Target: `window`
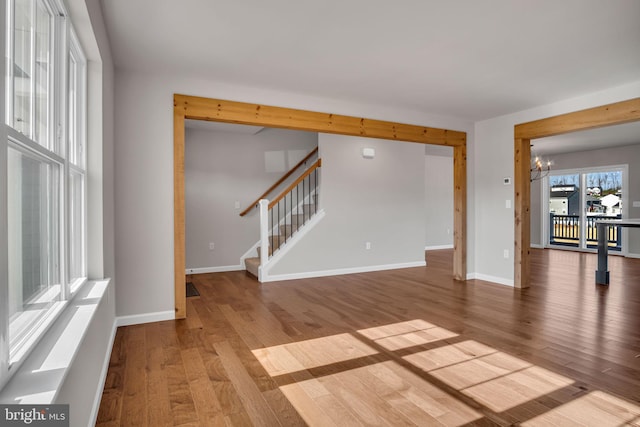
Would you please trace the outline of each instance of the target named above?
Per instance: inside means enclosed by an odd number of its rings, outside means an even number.
[[[18,353],[30,336],[30,331],[41,322],[54,302],[59,301],[61,296],[60,277],[60,237],[59,229],[60,195],[59,165],[39,155],[8,146],[8,208],[9,302],[9,334],[11,354]]]
[[[57,147],[52,145],[51,130],[52,73],[51,73],[54,27],[53,12],[43,0],[9,0],[9,19],[8,28],[14,27],[7,38],[9,42],[8,50],[12,60],[9,72],[9,86],[7,91],[12,102],[7,106],[8,118],[7,123],[25,136],[54,151]],[[10,13],[13,5],[13,14]]]
[[[7,381],[12,365],[19,364],[42,335],[60,310],[86,280],[86,125],[86,61],[60,0],[7,0],[6,50],[7,54],[6,87],[6,120],[8,139],[3,146],[7,156],[8,282],[4,291],[8,296],[8,310],[0,310],[0,324],[6,328],[0,334],[8,337],[9,347],[0,357],[0,387]]]

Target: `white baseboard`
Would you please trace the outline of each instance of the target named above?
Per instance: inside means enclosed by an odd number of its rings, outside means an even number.
[[[474,279],[486,281],[498,284],[507,286],[514,287],[514,280],[495,276],[487,275],[479,273],[468,273],[466,277],[467,280],[472,280]]]
[[[628,258],[640,259],[640,254],[632,253],[627,253],[626,256]]]
[[[530,244],[530,247],[536,249],[544,249],[544,246],[540,244],[532,244],[534,243]]]
[[[453,244],[449,245],[441,245],[429,246],[425,246],[425,251],[433,250],[452,249],[454,248]]]
[[[170,320],[175,320],[175,310],[170,310],[172,311],[167,311],[151,313],[148,313],[137,315],[120,316],[116,318],[116,327],[134,325],[155,322]]]
[[[109,340],[109,345],[102,364],[102,368],[100,377],[99,381],[99,385],[96,396],[94,400],[93,406],[91,412],[90,421],[91,419],[91,425],[95,425],[96,423],[105,383],[108,372],[109,364],[111,356],[113,349],[113,345],[115,341],[115,337],[117,329],[117,318],[115,318],[113,323],[111,332]]]
[[[397,269],[417,267],[422,267],[426,266],[426,261],[417,261],[415,262],[369,266],[339,269],[297,273],[274,275],[269,275],[264,282],[301,279],[323,277],[339,275],[361,273]]]
[[[244,266],[240,265],[233,265],[229,266],[208,267],[200,268],[187,268],[184,274],[193,274],[214,273],[219,272],[238,271],[245,270]]]

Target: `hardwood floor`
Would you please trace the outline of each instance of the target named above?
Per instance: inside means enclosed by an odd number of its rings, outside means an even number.
[[[640,260],[610,257],[611,286],[594,285],[595,255],[553,250],[532,250],[532,288],[521,291],[480,281],[456,282],[451,279],[452,251],[427,252],[428,267],[275,283],[261,285],[241,271],[193,276],[201,297],[187,298],[188,318],[182,321],[170,321],[118,328],[97,423],[101,426],[161,426],[256,425],[261,426],[332,425],[432,425],[465,426],[506,425],[601,426],[640,425]]]

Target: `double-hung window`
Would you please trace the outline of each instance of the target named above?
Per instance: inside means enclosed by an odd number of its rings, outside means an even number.
[[[7,164],[7,247],[8,283],[1,283],[8,301],[0,305],[0,323],[5,329],[0,335],[7,337],[0,361],[0,388],[13,370],[46,332],[49,325],[86,279],[86,99],[86,60],[66,15],[65,5],[59,0],[7,0],[5,109],[8,139],[5,144]]]

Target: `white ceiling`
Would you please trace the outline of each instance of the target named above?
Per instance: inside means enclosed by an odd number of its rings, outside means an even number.
[[[551,157],[555,154],[583,151],[631,145],[640,144],[640,122],[629,123],[577,132],[573,132],[568,134],[544,138],[536,139],[532,141],[533,146],[532,153],[539,156]]]
[[[367,103],[382,103],[391,106],[475,120],[485,119],[640,80],[640,0],[459,0],[453,1],[431,0],[331,0],[313,1],[287,0],[102,0],[104,14],[116,64],[119,69],[174,73],[229,83]]]

